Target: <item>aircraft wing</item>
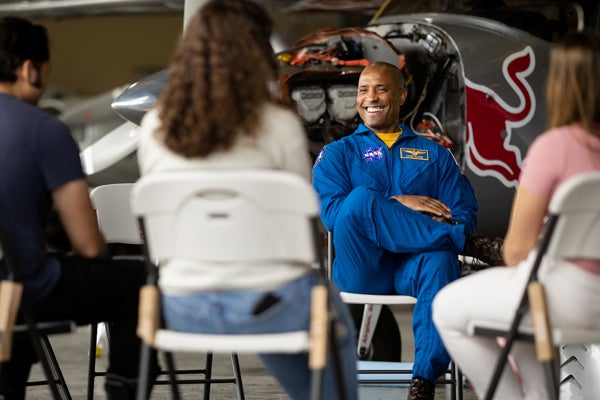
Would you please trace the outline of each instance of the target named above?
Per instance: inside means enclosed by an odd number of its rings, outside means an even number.
[[[27,1],[5,0],[0,0],[0,15],[7,15],[31,18],[64,17],[74,17],[100,15],[151,14],[183,13],[185,0],[31,0]]]
[[[150,14],[184,13],[186,0],[30,0],[26,1],[20,0],[0,0],[0,15],[8,15],[32,18],[98,16],[96,15]],[[337,12],[356,12],[372,14],[380,7],[384,0],[362,0],[358,1],[338,0],[256,0],[261,4],[273,12],[309,12],[314,11]]]

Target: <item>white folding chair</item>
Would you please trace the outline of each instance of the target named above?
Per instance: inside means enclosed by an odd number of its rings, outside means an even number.
[[[156,271],[153,260],[159,265],[171,259],[180,258],[202,262],[237,263],[248,262],[248,274],[252,274],[252,265],[264,262],[296,262],[309,268],[320,265],[323,270],[322,249],[318,239],[318,222],[319,208],[316,195],[309,183],[297,175],[281,171],[261,170],[243,171],[203,171],[166,173],[142,177],[135,186],[132,198],[132,206],[142,225],[149,263],[149,272],[153,278]],[[143,348],[138,399],[145,399],[148,377],[148,364],[146,360],[149,346],[163,350],[193,352],[211,351],[216,352],[288,353],[309,352],[309,366],[312,371],[312,398],[320,398],[323,370],[326,364],[326,341],[331,340],[327,309],[328,292],[325,284],[316,286],[312,295],[311,331],[252,335],[225,335],[193,334],[172,331],[159,326],[159,294],[156,286],[148,285],[141,293],[141,312],[138,333],[146,344]]]
[[[129,246],[140,247],[133,250],[129,249],[120,250],[116,248],[110,252],[112,256],[118,258],[131,257],[143,259],[143,241],[139,224],[131,209],[130,199],[134,183],[118,183],[99,186],[90,191],[90,197],[97,215],[98,223],[108,245],[121,246]],[[175,369],[172,354],[167,352],[165,356],[167,364],[171,365],[171,369],[174,373],[169,380],[158,380],[154,384],[165,384],[186,383],[191,384],[200,383],[205,385],[205,399],[209,399],[211,383],[233,383],[241,385],[235,378],[217,379],[212,379],[212,364],[213,358],[212,354],[206,354],[205,369]],[[102,332],[106,332],[102,324],[92,324],[89,349],[87,399],[92,400],[94,392],[94,381],[96,376],[105,376],[105,372],[96,370],[95,362],[96,347],[100,341]],[[186,379],[176,378],[177,375],[192,375],[195,374],[203,374],[205,379]],[[239,369],[239,362],[236,354],[231,354],[234,371]]]
[[[143,245],[137,222],[130,209],[130,196],[133,183],[117,183],[98,186],[90,191],[90,198],[95,209],[100,230],[103,234],[108,245]],[[106,375],[106,371],[96,371],[96,357],[101,354],[103,340],[107,339],[105,323],[93,323],[90,328],[90,341],[88,353],[88,374],[87,399],[92,400],[94,395],[94,386],[95,378]]]
[[[559,187],[551,199],[549,206],[549,218],[538,246],[538,252],[531,271],[527,288],[523,294],[511,325],[507,325],[486,321],[471,321],[468,331],[474,335],[489,335],[505,337],[506,342],[500,354],[485,399],[492,399],[514,340],[521,339],[535,339],[538,360],[542,363],[545,370],[549,399],[559,399],[559,375],[557,365],[557,346],[576,343],[600,343],[600,331],[595,329],[551,327],[547,312],[543,286],[538,280],[537,275],[542,259],[546,258],[563,259],[580,258],[600,260],[600,246],[598,240],[600,236],[600,172],[593,172],[574,176]],[[533,328],[519,326],[522,318],[529,310],[533,323]]]
[[[107,243],[117,243],[135,245],[142,245],[142,241],[139,228],[136,219],[131,211],[130,202],[131,191],[133,187],[134,183],[118,183],[99,186],[95,188],[90,192],[90,197],[94,208],[96,212],[100,229],[104,236]]]
[[[386,305],[404,306],[412,309],[417,301],[416,297],[405,295],[379,295],[358,293],[342,292],[340,294],[344,302],[348,304],[364,304],[363,312],[357,342],[357,355],[359,359],[364,358],[371,350],[374,334],[381,312],[383,306]],[[437,382],[440,384],[449,384],[451,387],[451,400],[462,400],[463,396],[462,383],[462,374],[453,361],[450,366],[448,376],[440,377]],[[373,370],[369,369],[360,369],[357,374],[366,376],[375,374],[398,375],[412,374],[412,369],[400,369],[396,368],[387,370],[377,369]],[[410,378],[391,378],[389,379],[375,378],[371,379],[365,378],[359,379],[358,382],[362,384],[389,384],[393,383],[408,384],[412,381]],[[333,245],[333,236],[331,232],[327,233],[328,252],[327,259],[329,268],[328,270],[330,280],[335,253]]]

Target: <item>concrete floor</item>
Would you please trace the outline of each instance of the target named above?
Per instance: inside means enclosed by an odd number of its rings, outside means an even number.
[[[52,336],[51,340],[67,382],[72,398],[76,400],[86,400],[87,380],[87,358],[89,335],[89,327],[82,327],[72,334]],[[240,355],[240,362],[246,400],[270,400],[289,399],[254,355]],[[360,400],[402,400],[406,398],[407,386],[392,386],[360,385],[359,390]],[[408,362],[412,361],[413,343],[410,328],[410,311],[393,309],[400,326],[403,339],[403,352],[402,359]],[[231,378],[231,361],[229,355],[215,355],[213,377]],[[212,399],[237,399],[234,384],[227,384],[213,384],[211,389]],[[205,358],[186,354],[175,354],[178,368],[203,368]],[[46,400],[51,398],[49,389],[45,386],[27,388],[27,400]],[[180,385],[183,399],[200,399],[203,395],[203,386],[195,385]],[[151,400],[171,399],[168,385],[156,385],[153,390]],[[103,388],[104,377],[96,378],[94,398],[98,400],[106,399]],[[438,385],[436,392],[436,400],[451,399],[449,385]],[[476,397],[471,389],[464,389],[464,400],[475,400]],[[105,353],[97,359],[99,369],[103,368],[107,358]],[[32,373],[32,379],[38,379],[42,375],[38,365]]]

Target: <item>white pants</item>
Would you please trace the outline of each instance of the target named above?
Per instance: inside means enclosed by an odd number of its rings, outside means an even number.
[[[497,321],[509,324],[513,319],[527,282],[535,256],[532,252],[527,259],[515,267],[497,267],[481,271],[453,282],[440,291],[433,301],[433,320],[450,355],[473,384],[478,397],[484,396],[492,376],[500,350],[495,338],[469,336],[466,331],[469,320]],[[600,328],[600,275],[590,273],[568,262],[544,259],[537,275],[545,288],[551,326]],[[494,399],[547,399],[543,369],[537,361],[533,343],[515,341],[511,351],[522,378],[522,389],[507,363],[496,391]],[[523,318],[522,325],[531,325],[529,314]]]

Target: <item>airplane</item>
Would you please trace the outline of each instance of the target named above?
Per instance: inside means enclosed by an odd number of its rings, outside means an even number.
[[[368,23],[353,27],[320,29],[300,39],[292,46],[274,42],[281,66],[280,85],[282,101],[296,108],[304,120],[313,158],[325,143],[349,133],[358,121],[353,99],[353,87],[364,64],[379,60],[389,61],[402,67],[409,84],[409,97],[403,118],[419,133],[451,149],[464,172],[471,180],[480,204],[478,232],[503,237],[507,227],[512,200],[525,153],[532,140],[546,128],[546,113],[543,99],[549,47],[552,42],[570,30],[600,26],[600,6],[596,0],[565,1],[485,0],[433,0],[422,2],[407,0],[257,0],[278,15],[286,13],[341,12],[372,17]],[[112,109],[135,126],[156,100],[168,77],[167,71],[163,70],[129,86],[117,98],[113,89],[77,107],[107,116],[106,124],[97,116],[86,124],[98,124],[99,131],[91,134],[71,117],[63,115],[66,121],[70,121],[82,149],[82,161],[93,184],[135,180],[138,174],[135,159],[135,131],[128,133],[130,126],[119,121],[103,100],[114,98]],[[189,13],[204,0],[34,0],[30,1],[0,0],[0,15],[19,15],[27,17],[63,17],[147,13]],[[115,133],[91,149],[83,152],[111,131]]]
[[[407,7],[408,1],[390,2],[376,18],[365,26],[331,29],[320,29],[300,39],[291,47],[279,51],[281,100],[286,104],[294,106],[303,120],[310,143],[310,151],[313,159],[324,144],[350,133],[359,121],[355,106],[356,85],[359,73],[366,64],[376,61],[386,61],[401,67],[408,83],[409,96],[402,117],[417,132],[451,149],[462,169],[472,182],[480,205],[477,231],[503,237],[507,228],[512,201],[525,154],[533,139],[547,128],[544,95],[549,51],[551,42],[568,31],[592,24],[599,25],[597,20],[586,20],[586,11],[592,13],[591,3],[582,5],[576,2],[537,2],[533,5],[523,4],[491,8],[488,1],[483,7],[452,13],[397,13],[399,9]],[[113,109],[130,122],[138,123],[145,112],[153,105],[168,77],[167,71],[163,70],[130,86],[112,104]],[[329,2],[308,1],[295,4],[291,7],[295,12],[310,10]],[[533,22],[530,29],[522,23],[524,17]]]
[[[311,157],[315,158],[323,145],[351,133],[359,122],[356,106],[356,89],[359,75],[364,66],[375,61],[386,61],[401,67],[408,86],[409,95],[401,116],[416,132],[450,149],[462,170],[472,182],[479,204],[477,232],[503,237],[506,231],[515,190],[526,152],[533,140],[546,129],[545,84],[548,72],[547,63],[551,44],[567,32],[589,26],[599,28],[598,5],[591,2],[540,2],[509,7],[503,5],[493,8],[483,1],[485,7],[458,12],[398,12],[400,7],[410,8],[409,2],[403,0],[398,7],[390,7],[364,26],[319,29],[301,38],[289,48],[278,51],[277,56],[280,63],[279,87],[282,102],[295,108],[303,121],[309,141]],[[127,120],[137,124],[156,100],[169,77],[166,69],[140,81],[128,88],[113,102],[112,107]],[[399,334],[393,316],[384,308],[376,328],[368,360],[390,360],[389,355],[398,353]],[[578,383],[589,389],[596,386],[593,380],[578,375]],[[592,367],[598,363],[579,354],[579,363]],[[303,2],[302,7],[318,7],[320,2]],[[360,321],[361,315],[352,309],[355,321]]]
[[[319,29],[301,38],[291,46],[280,41],[273,45],[281,64],[280,86],[282,102],[295,107],[304,120],[313,159],[324,144],[351,132],[358,121],[354,100],[353,87],[364,64],[379,60],[385,60],[401,66],[409,83],[409,97],[403,118],[418,132],[451,149],[464,172],[472,182],[479,201],[478,232],[503,237],[506,231],[515,187],[526,150],[533,139],[546,128],[546,113],[543,99],[549,47],[552,42],[569,30],[600,25],[598,5],[596,0],[527,2],[522,0],[492,1],[430,1],[426,2],[369,0],[356,1],[338,0],[257,0],[277,13],[342,12],[372,15],[371,21],[361,26]],[[82,158],[92,185],[135,180],[138,173],[135,161],[135,131],[125,132],[129,125],[119,124],[116,112],[135,126],[156,100],[168,78],[167,70],[162,70],[126,88],[111,104],[114,111],[101,132],[107,135],[115,128],[113,139],[106,139],[84,153],[85,147],[90,147],[104,135],[82,133],[81,124],[71,125],[82,148]],[[24,5],[20,2],[0,0],[0,13],[34,16],[102,15],[106,13],[182,12],[191,4],[201,4],[203,0],[149,0],[135,1],[97,0],[93,2],[78,0],[31,1]],[[96,114],[101,114],[99,102],[90,99]],[[107,100],[111,93],[97,96]]]

